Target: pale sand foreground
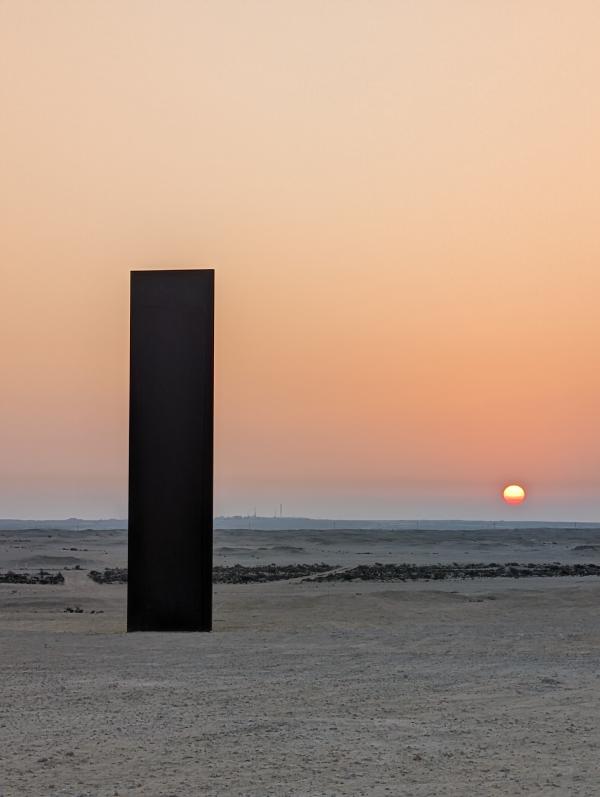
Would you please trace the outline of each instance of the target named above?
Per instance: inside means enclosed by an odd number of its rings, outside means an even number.
[[[0,586],[0,793],[3,797],[143,795],[149,797],[212,795],[538,795],[600,795],[597,759],[600,751],[600,580],[574,578],[402,584],[339,583],[321,584],[279,583],[215,587],[215,633],[194,635],[124,634],[125,588],[95,584],[81,571],[69,570],[65,586]],[[83,614],[64,614],[65,606],[83,607]]]

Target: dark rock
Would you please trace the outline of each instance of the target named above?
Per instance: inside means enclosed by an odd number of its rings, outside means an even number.
[[[45,585],[54,584],[64,584],[64,577],[61,572],[54,574],[48,572],[44,570],[40,570],[37,574],[21,573],[14,573],[12,570],[5,573],[0,573],[0,583]]]
[[[336,567],[324,563],[279,565],[272,563],[267,565],[247,566],[238,565],[228,566],[217,566],[213,568],[213,583],[228,583],[237,584],[260,583],[305,577],[330,571]],[[102,584],[127,583],[128,572],[126,568],[107,568],[102,572],[93,570],[88,573],[89,577],[96,582]]]
[[[494,563],[486,565],[481,563],[416,565],[402,562],[402,564],[370,565],[362,565],[331,573],[320,574],[307,579],[314,581],[351,581],[358,580],[381,581],[431,580],[489,578],[557,577],[572,576],[600,576],[600,565],[590,564],[530,563],[526,565],[511,562],[506,565]]]

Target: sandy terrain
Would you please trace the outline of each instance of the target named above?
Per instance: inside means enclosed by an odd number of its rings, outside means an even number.
[[[212,795],[535,795],[600,795],[597,759],[600,745],[600,580],[595,577],[405,583],[282,583],[215,586],[215,633],[193,635],[125,634],[125,586],[95,584],[86,575],[87,569],[126,564],[125,536],[119,532],[18,534],[0,533],[0,569],[63,569],[64,586],[0,585],[0,793],[2,797],[143,795],[149,797]],[[389,537],[308,532],[245,536],[231,531],[215,538],[216,562],[323,561],[338,564],[383,560],[384,546],[392,561],[596,561],[600,550],[577,548],[600,544],[600,537],[580,534],[503,536]],[[66,607],[83,609],[82,613],[65,613]]]

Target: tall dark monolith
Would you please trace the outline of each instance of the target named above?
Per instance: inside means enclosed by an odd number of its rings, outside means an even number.
[[[135,271],[131,273],[129,481],[128,631],[211,631],[212,622],[213,431],[214,311],[214,270],[163,270],[159,271]]]

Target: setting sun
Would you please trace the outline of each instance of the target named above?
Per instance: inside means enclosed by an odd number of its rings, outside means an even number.
[[[504,500],[507,504],[514,505],[522,504],[525,499],[525,490],[519,485],[511,484],[504,488],[503,495]]]

